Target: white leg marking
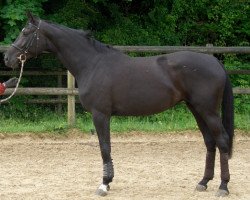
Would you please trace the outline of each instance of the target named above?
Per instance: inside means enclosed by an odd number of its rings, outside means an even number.
[[[109,191],[107,189],[107,185],[101,184],[99,188],[99,189],[104,191],[105,192]]]

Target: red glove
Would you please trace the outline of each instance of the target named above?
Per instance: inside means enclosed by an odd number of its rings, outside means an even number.
[[[2,95],[5,91],[6,87],[5,84],[0,83],[0,95]]]

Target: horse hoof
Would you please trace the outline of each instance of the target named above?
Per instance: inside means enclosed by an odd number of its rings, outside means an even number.
[[[109,190],[110,190],[110,186],[108,185],[101,184],[101,186],[97,189],[96,194],[96,195],[101,196],[106,196],[107,195]]]
[[[108,192],[101,189],[97,189],[96,194],[96,195],[101,196],[105,196],[109,193]]]
[[[196,190],[200,192],[205,191],[207,188],[208,187],[200,184],[199,183],[196,187]]]
[[[217,197],[224,197],[229,195],[229,191],[225,190],[219,189],[216,194]]]

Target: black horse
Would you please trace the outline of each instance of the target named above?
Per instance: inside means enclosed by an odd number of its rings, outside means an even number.
[[[57,56],[63,64],[75,77],[79,90],[79,95],[82,106],[92,113],[93,120],[98,136],[103,162],[103,181],[96,193],[102,196],[106,195],[114,175],[113,165],[111,155],[110,132],[110,119],[112,115],[130,116],[148,115],[161,112],[173,106],[179,102],[184,101],[193,114],[202,133],[207,148],[205,172],[196,189],[200,191],[206,190],[208,181],[213,179],[216,147],[218,147],[220,153],[221,175],[221,182],[217,195],[222,196],[229,194],[227,185],[230,178],[228,160],[232,154],[234,130],[233,123],[233,96],[231,84],[222,64],[214,56],[198,53],[185,51],[150,57],[130,57],[117,50],[90,37],[87,32],[73,29],[45,21],[28,14],[28,20],[27,24],[5,55],[5,62],[8,67],[17,68],[21,62],[16,57],[23,59],[35,57],[45,51],[51,52]],[[222,117],[220,117],[220,107],[222,107]]]

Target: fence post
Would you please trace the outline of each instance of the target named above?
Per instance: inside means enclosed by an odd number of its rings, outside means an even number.
[[[62,76],[60,73],[57,77],[57,86],[60,88],[62,88]],[[58,103],[57,106],[57,112],[60,116],[62,113],[62,105],[63,107],[62,103]],[[58,97],[58,100],[62,100],[62,96],[60,94]],[[61,72],[62,71],[60,67],[59,72]]]
[[[73,95],[68,95],[68,125],[70,126],[74,126],[75,124],[75,95],[71,94]],[[72,90],[75,89],[75,80],[74,78],[68,70],[67,73],[67,88]]]
[[[212,49],[213,45],[214,44],[209,43],[205,45],[207,46],[205,47],[211,47]],[[213,55],[213,53],[209,53],[207,54]]]

